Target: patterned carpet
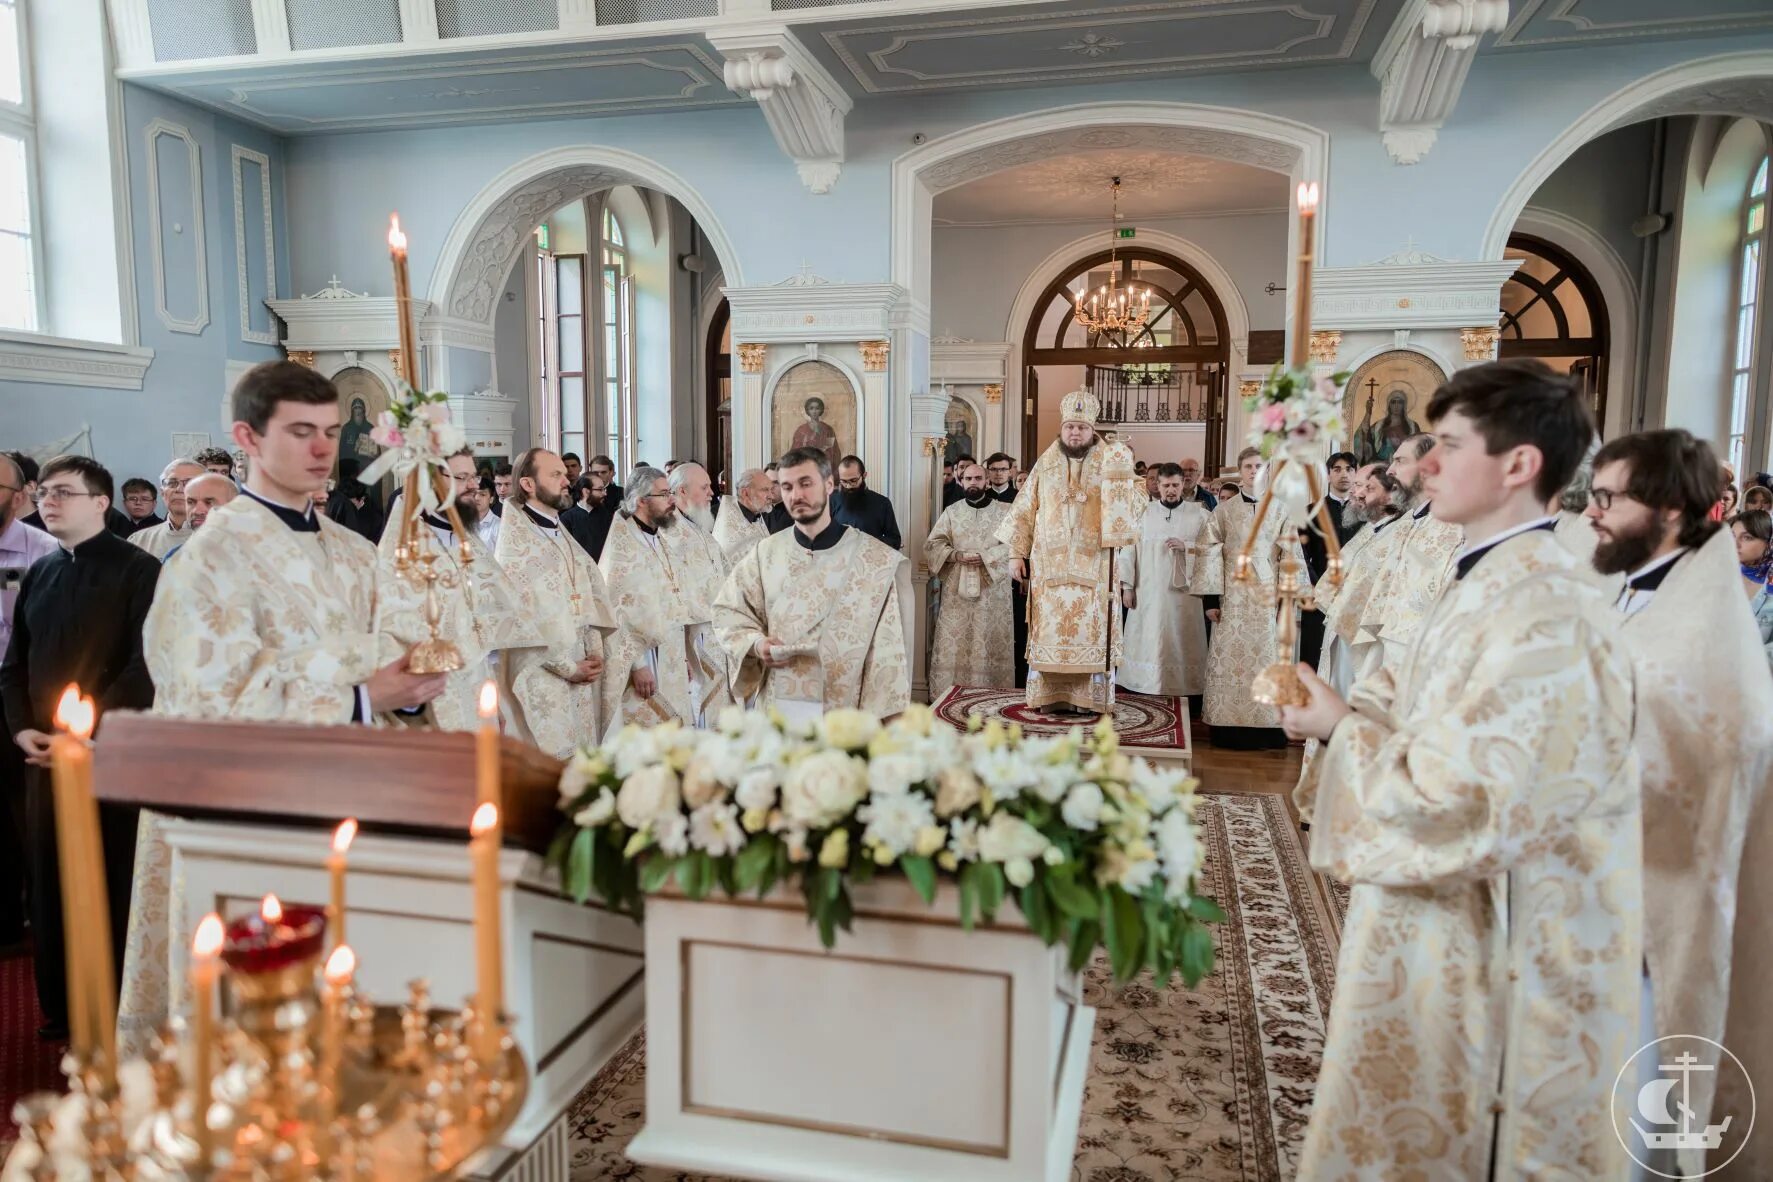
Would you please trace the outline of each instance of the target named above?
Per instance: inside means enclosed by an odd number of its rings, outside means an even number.
[[[994,689],[954,686],[932,706],[938,717],[963,731],[972,715],[994,716],[1020,723],[1029,734],[1061,734],[1080,723],[1077,718],[1044,713],[1026,707],[1024,691],[1017,689]],[[1155,696],[1118,691],[1112,716],[1122,746],[1188,748],[1187,706],[1183,700],[1170,696]]]
[[[37,1008],[31,957],[23,950],[0,957],[0,1158],[18,1132],[10,1117],[15,1102],[24,1095],[37,1090],[62,1090],[63,1083],[58,1064],[67,1044],[42,1042],[36,1032],[43,1019]]]
[[[1279,795],[1203,793],[1199,810],[1208,851],[1204,881],[1229,914],[1217,934],[1218,970],[1195,990],[1157,991],[1146,980],[1115,991],[1102,958],[1087,971],[1085,996],[1098,1013],[1073,1182],[1262,1182],[1293,1177],[1319,1065],[1335,961],[1337,930]],[[686,1182],[686,1175],[628,1163],[622,1151],[644,1122],[644,1042],[636,1035],[588,1086],[571,1113],[572,1181]]]

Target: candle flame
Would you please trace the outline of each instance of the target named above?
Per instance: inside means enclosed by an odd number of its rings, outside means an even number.
[[[282,920],[283,910],[279,900],[274,894],[267,894],[262,901],[260,912],[261,918],[267,923],[278,923]]]
[[[93,730],[95,719],[95,708],[91,699],[81,696],[78,686],[71,683],[64,691],[54,716],[54,721],[58,728],[66,731],[83,740],[89,738]]]
[[[342,855],[349,849],[357,833],[358,823],[355,818],[348,818],[340,823],[336,828],[332,840],[332,849],[334,853]]]
[[[1299,209],[1303,213],[1314,213],[1318,205],[1320,190],[1317,182],[1300,183],[1297,190],[1297,197]]]
[[[476,810],[471,820],[470,831],[472,836],[479,837],[497,827],[499,819],[499,814],[497,806],[488,802],[480,805]]]
[[[222,921],[218,914],[212,912],[204,917],[196,929],[192,947],[193,954],[198,957],[211,958],[218,954],[224,941],[224,930]]]
[[[401,229],[397,213],[391,215],[391,222],[387,240],[391,249],[398,252],[405,252],[407,248],[407,237]]]
[[[478,700],[478,709],[480,718],[484,720],[491,720],[497,716],[499,701],[498,689],[494,681],[489,678],[480,688]]]
[[[339,944],[325,962],[324,975],[328,984],[339,985],[349,981],[355,973],[356,957],[349,945]]]

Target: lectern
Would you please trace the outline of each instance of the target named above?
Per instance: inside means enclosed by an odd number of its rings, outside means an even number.
[[[439,1004],[450,1005],[474,992],[471,890],[466,827],[476,804],[474,735],[429,730],[195,721],[120,711],[104,718],[95,744],[94,787],[101,800],[144,806],[119,1017],[119,1054],[142,1055],[158,1022],[184,1008],[188,950],[196,923],[210,910],[232,919],[272,892],[285,902],[327,903],[331,829],[343,817],[356,817],[362,829],[350,852],[346,916],[349,942],[360,952],[359,985],[380,1000],[398,1001],[413,978],[426,977]],[[633,920],[564,899],[542,856],[557,824],[559,761],[507,738],[500,746],[506,845],[500,867],[507,1008],[534,1079],[528,1103],[502,1144],[473,1164],[470,1176],[497,1176],[519,1182],[567,1176],[566,1108],[605,1060],[641,1024],[644,939]]]

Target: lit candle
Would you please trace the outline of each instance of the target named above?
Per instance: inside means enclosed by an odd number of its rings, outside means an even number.
[[[411,299],[407,263],[407,237],[401,229],[397,214],[392,214],[389,233],[387,238],[393,268],[399,340],[403,375],[409,386],[416,390],[419,384],[417,358],[411,312]]]
[[[1319,199],[1319,185],[1315,182],[1299,184],[1297,192],[1299,215],[1298,229],[1299,241],[1298,271],[1294,293],[1294,330],[1289,367],[1295,369],[1308,368],[1309,356],[1311,288],[1314,258],[1313,231],[1315,214]]]
[[[503,1009],[501,960],[502,952],[499,888],[499,858],[501,843],[501,829],[498,806],[483,802],[475,812],[470,826],[478,992],[475,1007],[478,1015],[479,1055],[484,1062],[492,1060],[497,1055],[501,1032],[500,1023]]]
[[[212,1135],[207,1118],[212,1098],[214,1054],[214,1000],[219,971],[219,956],[224,940],[224,928],[219,915],[210,912],[199,924],[193,940],[191,964],[193,1061],[192,1076],[192,1120],[199,1151],[199,1162],[207,1166],[213,1149]]]
[[[320,1120],[321,1156],[323,1161],[333,1158],[334,1128],[340,1105],[340,1064],[345,1033],[345,1020],[347,993],[355,971],[355,956],[349,945],[339,944],[326,961],[324,972],[323,1023],[323,1041],[320,1060]]]
[[[327,910],[328,940],[330,946],[336,948],[344,944],[346,923],[345,884],[346,856],[357,832],[358,824],[354,818],[348,818],[335,828],[327,863],[330,882],[330,902]]]
[[[503,805],[500,778],[499,720],[499,696],[496,684],[489,678],[480,688],[478,701],[479,725],[476,743],[477,765],[477,799],[479,804]]]
[[[86,848],[81,841],[82,823],[78,801],[79,787],[90,766],[90,754],[82,738],[91,732],[93,719],[75,685],[68,685],[61,698],[54,719],[57,729],[51,745],[52,781],[57,821],[56,828],[64,923],[65,962],[72,1051],[85,1062],[95,1050],[95,966],[91,961],[91,925],[86,921],[100,900],[87,898],[87,863],[97,858],[97,851]]]

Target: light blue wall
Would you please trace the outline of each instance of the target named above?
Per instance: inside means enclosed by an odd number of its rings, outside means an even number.
[[[1615,130],[1580,147],[1533,195],[1530,205],[1564,214],[1588,227],[1604,240],[1635,273],[1642,254],[1642,241],[1631,232],[1631,223],[1646,212],[1649,204],[1648,191],[1655,123],[1643,122]]]
[[[217,445],[226,445],[221,411],[228,360],[255,362],[281,357],[281,350],[240,340],[231,145],[237,144],[270,157],[278,293],[290,292],[283,180],[283,144],[275,135],[156,93],[126,84],[124,96],[140,343],[156,351],[140,392],[0,381],[1,436],[6,447],[40,445],[91,425],[93,453],[118,477],[156,476],[171,456],[172,432],[207,432]],[[184,146],[175,139],[159,137],[167,302],[175,316],[190,316],[200,283],[208,292],[209,322],[198,335],[170,331],[157,314],[145,128],[156,117],[188,129],[198,145],[207,266],[201,277],[192,268],[190,194]],[[248,268],[258,295],[263,295],[263,245],[253,232],[260,218],[256,171],[249,169],[245,197],[248,254],[258,257]],[[266,331],[269,314],[261,308],[255,330]]]

